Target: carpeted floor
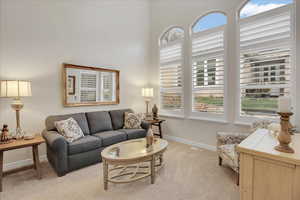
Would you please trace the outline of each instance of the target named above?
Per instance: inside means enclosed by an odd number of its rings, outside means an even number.
[[[137,182],[126,184],[109,184],[109,191],[103,191],[102,170],[102,164],[98,164],[72,172],[62,177],[57,177],[48,163],[42,163],[43,179],[37,181],[34,170],[29,170],[6,176],[3,181],[4,192],[0,194],[0,200],[155,200],[239,200],[238,188],[235,184],[235,174],[229,168],[218,166],[216,153],[209,151],[196,148],[180,143],[170,142],[170,146],[165,154],[165,167],[159,171],[154,185],[150,185],[150,178],[144,179]]]

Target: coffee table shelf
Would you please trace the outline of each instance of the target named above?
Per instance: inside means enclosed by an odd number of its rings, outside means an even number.
[[[162,139],[156,138],[152,147],[146,148],[146,139],[138,139],[122,142],[108,147],[102,151],[103,167],[104,189],[107,190],[109,182],[114,183],[127,183],[139,180],[151,176],[151,183],[154,184],[155,180],[155,174],[157,168],[162,166],[163,158],[163,154],[167,148],[168,142]]]

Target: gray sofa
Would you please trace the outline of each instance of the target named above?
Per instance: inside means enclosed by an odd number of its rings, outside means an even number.
[[[49,116],[46,120],[46,128],[42,133],[47,145],[47,156],[48,160],[56,172],[58,176],[62,176],[71,171],[96,163],[101,162],[101,152],[104,148],[113,144],[127,140],[145,137],[148,129],[149,129],[149,124],[143,121],[141,125],[142,129],[123,129],[124,123],[124,112],[132,112],[131,108],[122,110],[102,111],[95,112],[81,113],[63,115]],[[85,137],[71,143],[67,142],[63,136],[59,135],[53,122],[70,118],[70,117],[74,118],[81,128],[85,136]]]

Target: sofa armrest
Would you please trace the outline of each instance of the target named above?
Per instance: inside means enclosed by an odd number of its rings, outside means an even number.
[[[42,133],[43,138],[46,140],[47,145],[49,145],[52,150],[58,152],[56,151],[61,151],[65,149],[67,149],[67,140],[61,135],[57,133],[59,132],[54,131],[50,131],[44,130]]]
[[[58,134],[58,132],[54,131],[50,131],[44,130],[42,133],[43,138],[46,140],[47,148],[47,156],[49,161],[55,170],[58,176],[62,176],[65,175],[68,171],[68,143],[64,137]]]
[[[250,133],[241,133],[225,132],[217,132],[217,147],[222,146],[220,145],[231,144],[238,144],[240,143],[249,136]]]
[[[141,127],[147,131],[148,131],[150,127],[150,123],[146,122],[147,121],[142,121],[141,126]]]

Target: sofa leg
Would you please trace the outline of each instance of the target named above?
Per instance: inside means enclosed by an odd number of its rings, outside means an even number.
[[[222,166],[222,159],[219,155],[219,166]]]
[[[237,173],[237,178],[236,183],[238,187],[239,185],[239,181],[240,175],[241,174]]]

